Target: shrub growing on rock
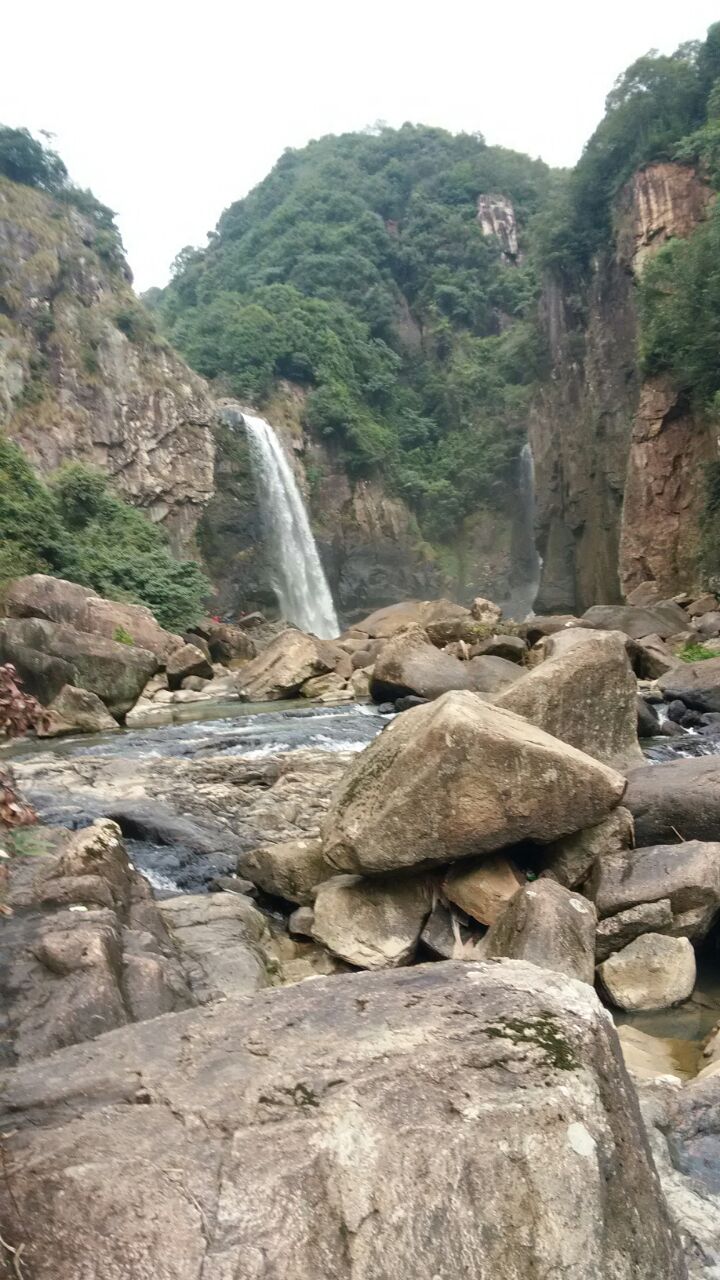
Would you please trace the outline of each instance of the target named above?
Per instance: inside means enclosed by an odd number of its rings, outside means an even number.
[[[36,476],[18,446],[0,436],[0,584],[18,576],[36,572],[50,573],[91,587],[108,598],[143,604],[150,608],[164,628],[180,632],[197,623],[210,586],[196,563],[176,560],[170,552],[164,530],[112,492],[106,477],[78,462],[63,466],[48,486]]]

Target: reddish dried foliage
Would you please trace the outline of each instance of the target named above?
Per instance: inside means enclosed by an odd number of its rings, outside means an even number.
[[[0,665],[0,734],[9,737],[21,736],[29,731],[47,727],[49,720],[47,713],[33,697],[22,690],[21,681],[14,666],[10,664]]]

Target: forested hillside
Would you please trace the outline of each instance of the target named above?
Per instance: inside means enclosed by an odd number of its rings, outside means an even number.
[[[265,181],[224,213],[206,251],[184,250],[177,258],[175,278],[159,303],[167,334],[191,365],[235,395],[262,404],[279,377],[307,387],[306,422],[312,432],[336,442],[353,477],[380,471],[387,487],[406,499],[419,515],[427,537],[451,537],[464,517],[492,499],[522,447],[530,387],[540,371],[542,351],[535,320],[537,277],[528,249],[530,223],[548,197],[555,178],[543,163],[484,143],[482,137],[409,125],[321,139],[298,151],[286,151]],[[487,195],[484,224],[477,204]]]

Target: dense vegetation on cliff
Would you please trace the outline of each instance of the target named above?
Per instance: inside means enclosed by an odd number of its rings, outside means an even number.
[[[198,620],[209,585],[196,564],[175,560],[168,551],[164,533],[145,516],[112,493],[104,476],[78,463],[67,464],[47,486],[39,480],[16,445],[0,436],[0,583],[19,575],[37,572],[51,573],[93,588],[108,598],[146,604],[166,628],[183,630]]]
[[[720,77],[720,22],[710,27],[705,40],[686,43],[668,57],[652,51],[632,64],[619,78],[607,98],[605,116],[589,140],[577,165],[558,186],[536,230],[541,264],[569,282],[586,274],[594,254],[611,240],[613,205],[624,183],[641,165],[660,160],[701,160],[717,172],[720,164],[720,132],[716,120],[713,90]]]
[[[61,457],[93,457],[94,442],[113,439],[115,469],[120,470],[129,450],[149,454],[172,411],[180,418],[183,410],[174,387],[178,371],[190,376],[155,331],[154,321],[133,294],[114,215],[89,192],[72,185],[61,157],[25,130],[0,126],[0,584],[25,572],[49,572],[85,584],[107,596],[146,604],[166,626],[181,630],[196,620],[210,586],[196,565],[173,558],[163,529],[114,493],[101,472],[75,462],[52,472]],[[17,442],[21,440],[47,479],[37,475]],[[124,414],[122,431],[113,431],[115,414]],[[199,412],[191,387],[188,414]],[[124,439],[127,419],[131,419],[135,437]],[[132,495],[143,506],[142,492]]]
[[[411,503],[431,536],[447,536],[506,479],[523,441],[529,391],[542,359],[534,319],[537,280],[526,254],[529,225],[555,179],[543,163],[484,143],[481,137],[409,125],[319,139],[300,151],[287,151],[264,182],[224,213],[206,251],[184,250],[178,257],[173,281],[159,303],[167,334],[193,367],[234,394],[261,404],[277,378],[288,378],[307,387],[306,416],[310,429],[336,442],[352,475],[381,471],[387,484]],[[504,253],[499,238],[484,231],[478,218],[478,196],[497,193],[512,201],[520,243]]]

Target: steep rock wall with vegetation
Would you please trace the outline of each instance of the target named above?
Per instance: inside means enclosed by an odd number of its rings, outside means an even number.
[[[50,474],[64,461],[78,460],[107,472],[117,490],[165,527],[178,551],[191,547],[198,517],[212,492],[214,453],[211,400],[205,384],[178,358],[135,296],[111,214],[85,192],[73,203],[60,195],[0,176],[0,429],[19,444],[41,474]]]
[[[665,595],[701,583],[718,572],[716,493],[720,373],[717,357],[720,328],[720,224],[714,203],[720,167],[720,26],[714,26],[704,42],[683,46],[671,57],[646,56],[627,70],[608,97],[606,115],[578,164],[543,213],[537,227],[537,252],[546,277],[539,312],[550,355],[550,376],[538,386],[528,429],[535,453],[538,494],[538,545],[544,561],[538,609],[579,610],[599,600],[614,601],[642,581],[653,580]]]

